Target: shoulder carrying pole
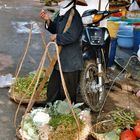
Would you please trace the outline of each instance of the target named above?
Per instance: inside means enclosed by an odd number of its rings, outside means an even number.
[[[45,78],[42,80],[39,86],[36,91],[35,96],[32,102],[28,104],[29,106],[28,111],[30,111],[35,102],[35,99],[39,96],[45,85],[50,76],[50,75],[52,72],[54,68],[55,63],[56,65],[57,57],[57,53],[55,53],[53,57],[46,70]],[[69,28],[72,22],[73,17],[75,12],[74,9],[71,9],[69,17],[63,32],[66,32]],[[58,47],[59,55],[62,49],[62,46],[60,46]]]

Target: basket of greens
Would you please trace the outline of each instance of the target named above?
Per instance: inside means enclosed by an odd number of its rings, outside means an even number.
[[[91,133],[93,137],[99,140],[120,140],[120,136],[121,132],[125,130],[125,129],[129,129],[133,128],[133,125],[134,127],[136,121],[135,114],[135,113],[127,109],[119,108],[118,108],[115,110],[110,112],[106,115],[102,117],[101,116],[101,120],[99,119],[97,123],[95,123],[92,127],[92,133]]]
[[[27,76],[23,77],[18,77],[14,83],[11,87],[9,94],[9,97],[13,100],[18,103],[21,102],[22,104],[26,104],[29,103],[31,96],[32,96],[35,85],[36,84],[35,72],[33,73],[29,73]],[[46,95],[47,91],[47,85],[48,81],[47,81],[44,87],[37,98],[35,98],[35,103],[41,103],[45,101],[46,101],[47,97]],[[45,72],[44,70],[41,74],[41,76],[37,87],[39,87],[39,86],[41,82],[45,76]],[[35,80],[32,79],[34,79],[35,77]]]
[[[75,120],[68,103],[65,101],[56,101],[53,105],[49,105],[49,107],[47,108],[38,108],[33,110],[24,117],[23,118],[21,122],[20,128],[17,129],[17,134],[18,138],[23,139],[23,138],[27,140],[59,140],[57,139],[66,140],[78,140],[78,136],[80,136],[79,139],[81,140],[85,140],[88,135],[90,132],[90,127],[91,129],[90,123],[91,125],[90,111],[88,110],[84,110],[82,111],[79,107],[84,103],[73,104],[72,107],[74,110],[79,121],[80,132],[76,124]]]

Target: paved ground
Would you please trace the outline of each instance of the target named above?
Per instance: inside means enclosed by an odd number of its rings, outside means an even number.
[[[34,23],[34,28],[32,36],[32,40],[31,40],[29,52],[25,60],[25,62],[22,69],[21,70],[20,75],[26,75],[27,73],[36,69],[38,65],[41,55],[43,51],[42,47],[42,43],[37,24],[38,25],[42,27],[41,28],[44,32],[44,29],[42,21],[39,17],[39,13],[43,6],[39,1],[29,0],[0,0],[0,75],[6,74],[10,73],[14,75],[16,69],[17,63],[18,63],[20,58],[27,43],[28,38],[28,34],[31,22],[32,23]],[[15,112],[17,108],[17,104],[16,104],[10,100],[9,101],[8,92],[9,88],[2,88],[4,89],[0,89],[0,140],[14,140],[16,139],[15,134],[15,129],[13,123]],[[139,109],[140,105],[139,104],[139,100],[136,96],[132,95],[129,93],[122,93],[120,90],[109,95],[107,102],[104,109],[104,112],[108,112],[118,106],[129,108],[134,111],[139,115],[140,115]],[[19,123],[24,112],[25,108],[23,105],[20,109],[18,117],[17,124]],[[46,40],[48,40],[48,36],[49,34],[48,31],[46,35],[45,33]]]
[[[28,34],[30,27],[30,23],[33,22],[35,23],[34,26],[29,52],[26,58],[20,73],[20,75],[24,75],[31,71],[35,70],[39,63],[40,58],[43,51],[41,37],[39,33],[38,27],[36,23],[40,23],[39,24],[44,31],[44,28],[43,23],[39,16],[40,9],[44,6],[39,1],[29,0],[0,0],[0,75],[6,74],[10,73],[14,75],[17,64],[18,63],[20,58],[27,43],[28,38]],[[13,123],[14,115],[17,108],[17,104],[9,100],[8,93],[8,88],[6,89],[0,89],[0,140],[14,140],[15,138],[15,129]],[[21,118],[21,116],[24,111],[24,107],[21,107],[18,118],[19,122]],[[21,30],[17,30],[17,28],[19,29]]]

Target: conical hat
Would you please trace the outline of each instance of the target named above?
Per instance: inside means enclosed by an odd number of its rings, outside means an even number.
[[[79,5],[83,6],[87,6],[88,5],[86,1],[84,0],[77,0],[76,4]]]

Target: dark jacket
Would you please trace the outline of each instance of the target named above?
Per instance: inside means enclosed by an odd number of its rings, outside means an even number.
[[[81,49],[80,45],[80,41],[82,34],[83,30],[83,26],[80,15],[79,14],[77,10],[75,8],[75,11],[74,16],[70,27],[64,34],[63,31],[68,20],[69,14],[70,14],[70,10],[63,16],[59,16],[59,15],[55,18],[53,22],[51,22],[48,28],[48,32],[49,31],[53,34],[57,34],[56,42],[57,44],[62,46],[62,50],[60,54],[60,58],[63,72],[73,72],[78,70],[82,70],[83,66],[82,50]],[[55,68],[58,69],[58,64],[56,64]]]

